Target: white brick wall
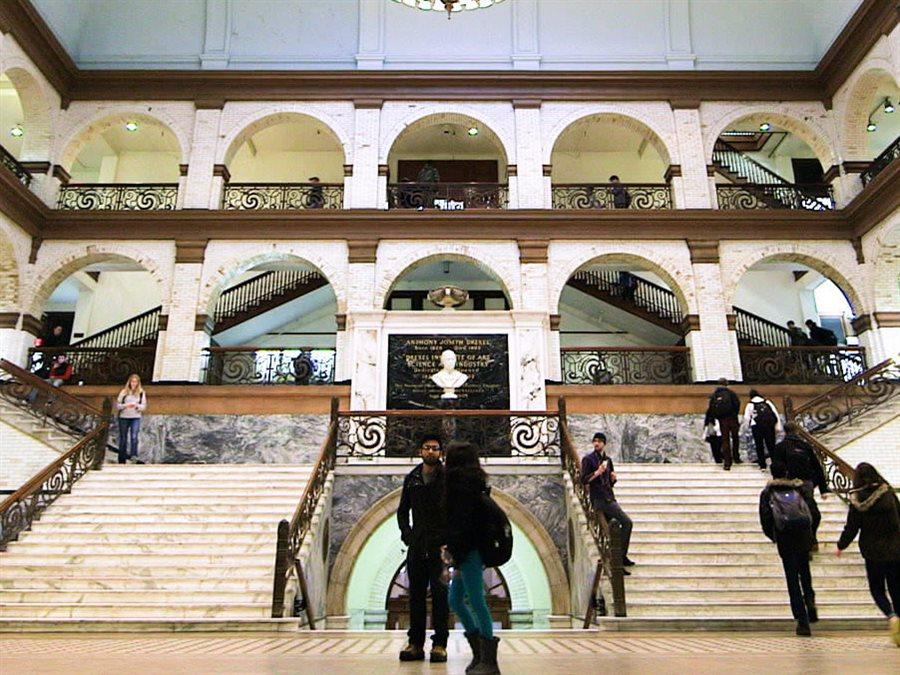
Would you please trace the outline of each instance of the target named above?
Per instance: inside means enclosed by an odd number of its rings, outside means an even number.
[[[39,471],[59,457],[59,452],[42,442],[24,433],[0,420],[0,489],[7,490],[16,490]]]
[[[898,437],[900,437],[900,417],[895,417],[893,420],[874,429],[844,446],[838,451],[838,455],[854,467],[860,462],[864,461],[871,464],[895,487],[900,487],[900,451],[898,451]]]

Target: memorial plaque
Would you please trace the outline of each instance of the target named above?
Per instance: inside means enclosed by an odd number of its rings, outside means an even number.
[[[460,409],[510,409],[508,336],[504,334],[476,335],[395,335],[388,337],[388,369],[387,408],[404,410],[425,409],[439,409],[447,406],[446,399],[442,406],[442,390],[430,378],[442,368],[440,357],[443,351],[449,349],[457,355],[456,369],[468,376],[466,383],[454,391],[458,398],[453,401],[453,407]]]

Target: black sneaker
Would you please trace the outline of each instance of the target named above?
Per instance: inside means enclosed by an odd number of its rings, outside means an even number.
[[[626,556],[623,560],[623,566],[627,567],[634,566],[635,562],[631,560],[627,557]]]
[[[415,661],[423,661],[425,658],[425,653],[422,647],[410,644],[407,644],[399,654],[399,660],[404,662]]]
[[[817,612],[817,608],[814,602],[807,605],[807,610],[809,619],[809,623],[815,623],[819,620]]]
[[[630,576],[631,574],[631,572],[627,569],[623,568],[623,575],[626,576]]]
[[[796,629],[796,635],[799,636],[807,637],[811,636],[811,631],[809,623],[804,623],[798,622]]]

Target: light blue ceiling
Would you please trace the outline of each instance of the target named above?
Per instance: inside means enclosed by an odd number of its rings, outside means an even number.
[[[809,69],[815,66],[862,0],[511,0],[486,9],[456,14],[449,22],[442,13],[418,11],[387,0],[31,0],[81,68],[202,68],[324,69],[369,68],[456,69],[477,68],[612,69]]]

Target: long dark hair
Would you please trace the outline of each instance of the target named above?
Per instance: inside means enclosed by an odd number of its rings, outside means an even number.
[[[853,491],[860,495],[863,499],[867,498],[870,494],[882,484],[889,484],[877,470],[874,466],[866,462],[860,462],[854,470],[853,479]]]
[[[481,465],[479,457],[480,451],[478,446],[474,443],[466,441],[453,441],[448,445],[445,460],[445,484],[448,491],[462,483],[486,483],[486,474]]]

